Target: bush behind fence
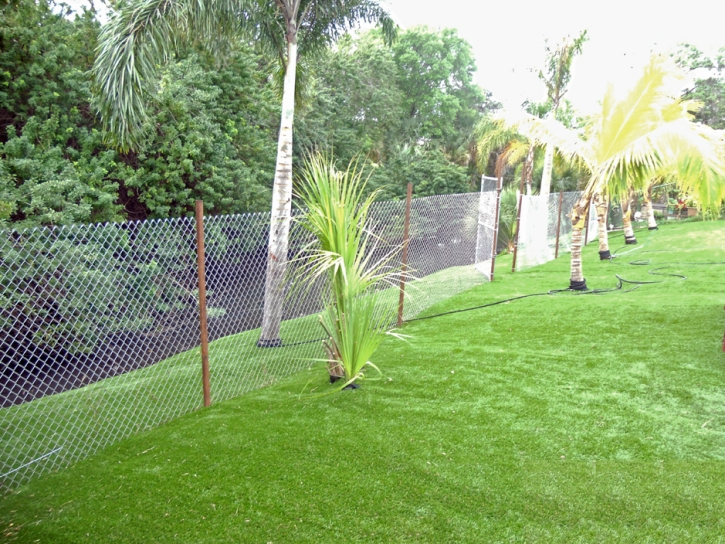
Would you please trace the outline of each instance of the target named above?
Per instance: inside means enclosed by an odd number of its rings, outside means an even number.
[[[202,407],[195,224],[192,218],[176,219],[0,232],[0,365],[2,447],[0,451],[0,481],[9,489],[36,475],[67,465],[127,436]],[[318,289],[286,297],[281,330],[282,348],[258,348],[256,344],[262,319],[269,213],[208,217],[204,219],[210,347],[211,392],[214,403],[275,382],[323,357],[319,339],[322,332],[315,316],[324,306]],[[494,216],[494,200],[475,193],[413,199],[411,211],[409,262],[416,278],[407,289],[405,318],[412,317],[430,305],[486,280],[473,269],[482,217]],[[380,240],[378,250],[385,251],[402,243],[405,201],[376,202],[370,215],[372,233]],[[296,222],[290,232],[290,256],[293,260],[311,240]],[[397,300],[397,289],[389,294]]]

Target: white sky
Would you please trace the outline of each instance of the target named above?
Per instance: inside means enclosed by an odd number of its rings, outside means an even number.
[[[472,45],[478,69],[476,80],[480,86],[493,92],[495,98],[509,108],[517,109],[525,99],[540,101],[545,99],[545,88],[535,75],[543,67],[545,39],[554,45],[567,35],[577,36],[582,29],[588,29],[589,41],[585,43],[583,53],[574,60],[572,79],[567,97],[581,113],[589,113],[602,98],[609,82],[620,88],[629,86],[640,74],[652,51],[667,53],[675,50],[677,43],[690,43],[709,53],[725,45],[723,26],[725,7],[723,0],[688,0],[676,3],[663,0],[516,0],[489,2],[465,0],[386,0],[397,22],[404,27],[426,25],[432,28],[456,28],[460,36]]]
[[[545,38],[553,45],[568,35],[575,36],[587,28],[589,39],[584,45],[583,53],[574,60],[572,80],[566,97],[580,113],[590,113],[602,98],[609,82],[624,90],[636,80],[652,52],[673,53],[678,43],[689,43],[710,54],[725,44],[725,0],[687,0],[677,3],[665,0],[510,0],[488,2],[469,0],[384,0],[398,23],[404,28],[424,24],[434,29],[453,28],[472,46],[478,69],[476,80],[480,86],[493,92],[494,98],[503,103],[507,109],[518,110],[525,100],[541,101],[545,99],[545,88],[536,75],[544,63]],[[72,5],[87,4],[88,0],[64,0]],[[102,1],[96,0],[96,6],[102,8]]]

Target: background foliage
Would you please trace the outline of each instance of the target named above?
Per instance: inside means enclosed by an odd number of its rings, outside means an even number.
[[[693,72],[694,84],[684,92],[685,98],[697,100],[702,103],[702,108],[695,115],[696,120],[717,129],[725,129],[725,48],[722,48],[712,56],[708,56],[694,46],[685,44],[679,48],[675,58],[679,65]]]
[[[195,199],[203,199],[209,214],[268,210],[279,121],[279,94],[276,59],[243,43],[234,44],[228,56],[221,60],[196,49],[178,50],[174,63],[164,70],[149,108],[152,129],[138,152],[121,154],[105,142],[92,102],[90,70],[100,25],[93,11],[76,12],[51,0],[19,0],[1,8],[4,23],[0,29],[0,225],[28,226],[190,216]],[[392,47],[385,45],[378,30],[342,38],[331,48],[305,61],[295,131],[295,153],[298,160],[306,148],[328,149],[343,164],[357,156],[371,175],[370,189],[383,188],[381,198],[403,197],[407,181],[414,182],[418,196],[467,191],[478,187],[472,132],[482,113],[497,108],[490,96],[473,82],[475,65],[470,46],[452,30],[432,31],[423,27],[405,31]]]

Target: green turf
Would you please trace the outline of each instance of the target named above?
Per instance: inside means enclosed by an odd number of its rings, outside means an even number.
[[[0,525],[7,540],[25,542],[345,542],[350,541],[509,542],[725,542],[725,356],[720,349],[725,320],[725,265],[675,264],[661,272],[684,274],[688,279],[647,274],[650,269],[669,263],[725,262],[725,226],[722,222],[665,224],[658,233],[638,232],[640,244],[612,263],[598,261],[595,243],[585,249],[585,275],[591,288],[616,286],[615,273],[634,281],[664,280],[626,293],[543,296],[406,324],[407,342],[387,339],[374,361],[385,373],[385,381],[364,383],[362,390],[309,398],[330,388],[320,364],[268,387],[194,413],[124,441],[70,468],[34,481],[0,500]],[[517,295],[567,287],[569,261],[565,258],[512,276],[508,257],[499,259],[495,282],[472,289],[428,310],[428,314],[474,306]],[[648,266],[628,265],[628,261],[650,259]]]
[[[0,450],[0,467],[17,467],[29,459],[36,461],[28,468],[40,472],[64,467],[99,449],[137,432],[147,430],[202,407],[200,351],[197,347],[145,368],[102,380],[87,386],[0,410],[0,424],[3,446]],[[308,367],[324,355],[319,342],[312,341],[322,335],[317,315],[283,321],[280,332],[285,346],[273,349],[256,348],[260,332],[257,328],[210,342],[210,366],[212,399],[216,402],[230,399],[257,388],[271,385],[295,372]],[[470,267],[452,267],[414,281],[408,288],[407,314],[414,315],[424,308],[482,282],[482,276]],[[387,289],[380,294],[382,303],[398,307],[399,291],[398,287]]]

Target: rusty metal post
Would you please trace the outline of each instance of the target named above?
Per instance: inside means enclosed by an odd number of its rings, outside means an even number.
[[[516,223],[516,232],[514,238],[514,245],[512,265],[512,273],[516,272],[515,271],[517,258],[519,233],[520,227],[522,202],[525,180],[527,176],[527,162],[524,162],[522,169],[522,174],[519,193]]]
[[[555,255],[555,259],[558,258],[559,247],[560,233],[561,221],[561,217],[563,198],[563,191],[560,191],[559,196],[558,209],[558,213],[556,235],[556,242]]]
[[[210,386],[209,358],[206,295],[205,270],[205,252],[203,218],[203,201],[197,199],[195,209],[197,240],[198,289],[199,301],[199,314],[200,320],[201,342],[202,380],[204,406],[207,407],[211,405]]]
[[[400,289],[398,309],[398,316],[397,325],[398,327],[402,326],[403,321],[404,303],[405,281],[407,269],[410,219],[413,184],[409,182],[407,186],[406,206],[403,238],[403,242]]]
[[[492,252],[491,267],[490,281],[494,280],[495,263],[497,248],[499,226],[500,210],[500,203],[503,179],[502,169],[503,169],[500,165],[497,169],[497,191],[496,204],[495,223]]]

